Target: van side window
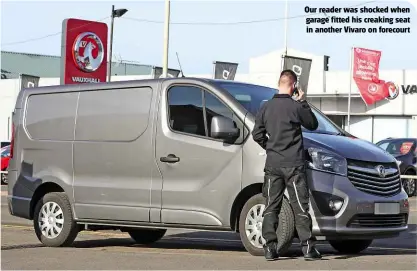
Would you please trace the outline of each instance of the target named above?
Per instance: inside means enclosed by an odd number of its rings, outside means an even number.
[[[206,136],[203,112],[203,92],[200,88],[192,86],[173,86],[168,92],[169,116],[170,128],[176,131],[198,135],[202,136]]]

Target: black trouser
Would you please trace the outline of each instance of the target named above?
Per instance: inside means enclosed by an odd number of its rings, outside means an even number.
[[[276,231],[278,226],[278,216],[280,212],[282,204],[282,200],[284,193],[286,187],[288,191],[291,205],[294,211],[297,232],[303,248],[303,252],[306,253],[314,244],[315,239],[312,235],[312,221],[309,212],[309,193],[305,170],[305,165],[296,167],[280,168],[265,168],[265,173],[263,189],[263,194],[266,199],[266,207],[263,214],[264,218],[263,221],[262,234],[267,246],[269,246],[277,243],[277,235]]]

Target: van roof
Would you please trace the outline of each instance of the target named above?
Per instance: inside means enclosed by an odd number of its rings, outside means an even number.
[[[145,79],[119,81],[96,83],[89,83],[73,84],[59,85],[45,86],[33,88],[26,88],[21,91],[29,94],[50,92],[63,92],[84,91],[100,89],[104,89],[128,87],[134,87],[140,84],[158,84],[167,81],[172,81],[199,82],[209,83],[212,82],[226,82],[232,84],[253,85],[257,85],[254,84],[229,80],[215,79],[206,78],[188,77],[178,77],[174,78]]]

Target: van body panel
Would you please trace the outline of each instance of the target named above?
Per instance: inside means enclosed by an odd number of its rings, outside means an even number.
[[[153,91],[151,87],[140,87],[136,88],[131,88],[81,92],[78,104],[75,137],[75,141],[102,142],[131,142],[136,140],[146,131],[149,124],[149,116]]]
[[[75,93],[52,93],[31,95],[28,97],[25,111],[24,126],[30,138],[35,140],[64,141],[70,141],[74,140],[74,129],[75,117],[79,93],[73,92]]]
[[[74,195],[77,218],[83,218],[96,219],[149,221],[150,195],[150,190],[152,179],[152,149],[152,129],[148,129],[150,112],[153,96],[153,91],[151,87],[115,89],[82,92],[79,100],[77,114],[74,147]]]
[[[264,169],[266,158],[266,153],[253,139],[251,135],[245,144],[243,148],[243,164],[252,166],[244,166],[242,176],[242,187],[246,187],[254,183],[259,183],[263,184],[264,180]],[[254,120],[252,115],[248,114],[245,119],[245,123],[248,128],[252,131],[254,124]]]
[[[159,117],[158,117],[161,100],[161,84],[159,81],[155,86],[155,102],[152,103],[151,114],[150,127],[153,135],[151,141],[153,152],[151,157],[152,161],[151,173],[152,177],[152,181],[149,193],[150,193],[150,212],[149,216],[152,223],[160,223],[161,221],[162,195],[163,179],[157,162],[155,156],[156,142],[156,138],[158,126]]]
[[[20,161],[19,176],[17,181],[32,191],[35,191],[43,182],[53,182],[59,185],[66,192],[72,195],[73,164],[72,147],[72,141],[74,138],[74,126],[78,93],[45,93],[41,94],[28,95],[23,116],[23,129],[19,132],[25,136],[19,136]]]
[[[242,145],[226,144],[220,141],[173,131],[169,125],[169,106],[167,100],[169,88],[176,85],[174,81],[162,85],[161,102],[159,108],[159,117],[156,138],[156,155],[155,159],[161,172],[163,180],[162,195],[162,204],[161,223],[181,223],[185,220],[193,224],[217,226],[223,225],[227,227],[230,223],[229,213],[234,199],[230,197],[231,193],[236,194],[241,190],[242,157]],[[181,159],[178,163],[172,164],[161,162],[159,157],[165,157],[172,153]],[[210,85],[197,84],[197,86],[217,96],[217,92]],[[187,85],[196,86],[195,82],[182,82],[182,86]]]
[[[264,182],[264,170],[266,158],[266,151],[260,147],[253,139],[250,135],[243,147],[243,165],[251,165],[249,166],[243,166],[242,171],[242,189],[252,184],[256,183],[263,184]],[[254,116],[248,113],[245,119],[245,126],[252,130],[254,126]],[[289,199],[289,195],[287,189],[285,189],[284,194]]]
[[[28,95],[22,121],[23,124],[18,136],[20,155],[19,159],[20,163],[18,170],[19,174],[17,181],[21,183],[30,190],[35,191],[43,182],[54,182],[60,186],[68,193],[72,195],[73,158],[72,153],[72,141],[74,137],[74,126],[78,93],[46,93],[44,94]]]
[[[30,218],[31,199],[38,187],[45,183],[53,183],[61,187],[67,194],[73,204],[72,189],[73,170],[72,142],[74,131],[75,110],[78,97],[78,93],[38,93],[34,96],[28,91],[19,94],[16,106],[20,104],[22,108],[15,108],[13,120],[14,130],[14,146],[13,157],[10,161],[8,192],[12,210],[16,216]]]
[[[305,139],[305,143],[304,143],[306,147],[312,146],[319,147],[323,147],[344,157],[348,159],[352,159],[364,161],[371,161],[383,163],[390,163],[395,162],[394,157],[386,154],[383,150],[372,143],[361,139],[347,137],[343,136],[323,134],[318,134],[306,132],[302,135]]]

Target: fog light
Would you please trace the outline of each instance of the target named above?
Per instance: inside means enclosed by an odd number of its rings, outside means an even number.
[[[408,199],[405,199],[403,203],[403,207],[408,208],[409,208],[409,203]]]
[[[339,211],[341,208],[343,204],[343,201],[339,200],[335,200],[331,199],[329,202],[329,206],[331,210],[335,211]]]

